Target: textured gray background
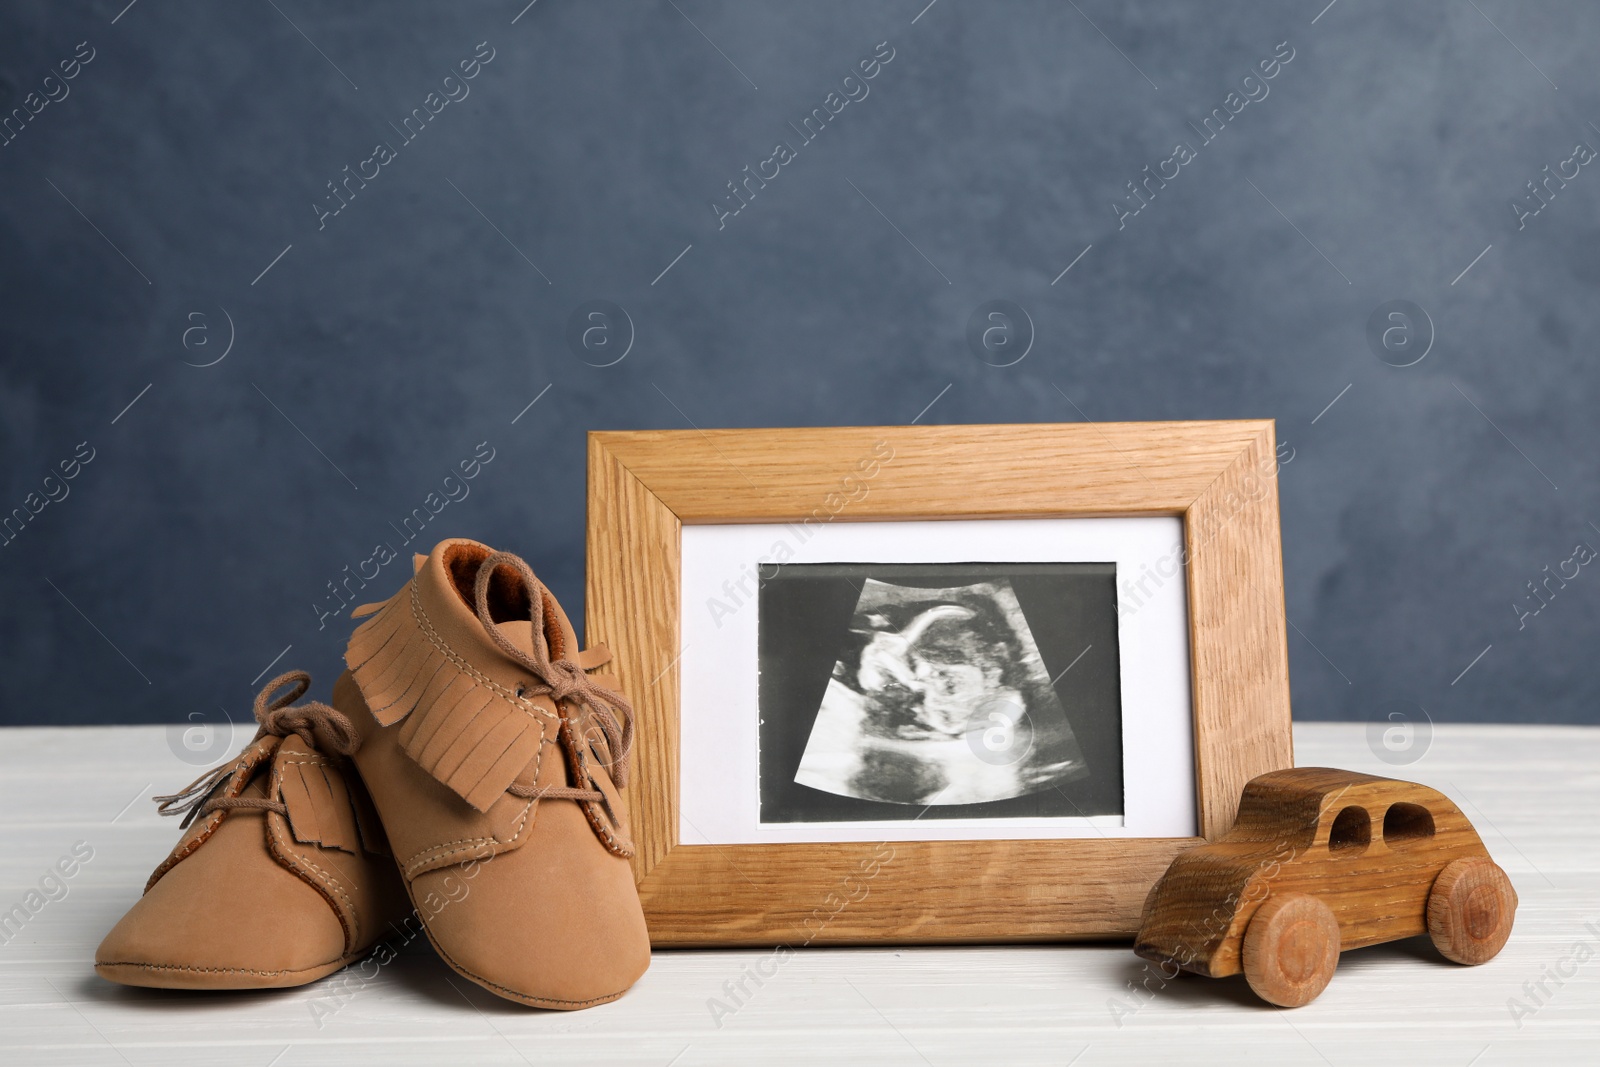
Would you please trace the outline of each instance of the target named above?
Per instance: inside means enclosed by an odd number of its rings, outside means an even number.
[[[748,2],[465,4],[6,2],[0,14],[0,94],[7,115],[86,39],[96,56],[0,153],[0,508],[16,508],[85,440],[96,458],[0,552],[0,723],[69,723],[246,717],[253,682],[278,655],[332,683],[348,624],[319,625],[315,603],[483,440],[496,457],[417,542],[463,533],[521,552],[581,618],[585,432],[591,428],[1270,417],[1295,455],[1280,477],[1296,717],[1597,722],[1597,575],[1586,568],[1518,629],[1528,583],[1599,539],[1595,467],[1596,175],[1589,165],[1520,231],[1510,201],[1582,141],[1600,146],[1599,6],[1577,2],[1305,0],[1292,3]],[[709,205],[884,40],[895,52],[869,89],[722,230]],[[322,230],[313,207],[345,165],[354,167],[482,41],[495,59]],[[992,298],[1020,303],[1037,331],[1027,358],[1004,369],[980,361],[965,340],[968,315]],[[569,315],[592,298],[625,307],[637,336],[624,361],[588,366],[565,341]],[[1422,305],[1437,336],[1420,364],[1388,366],[1365,335],[1374,308],[1400,298]],[[1295,57],[1209,146],[1190,130],[1285,40]],[[1114,203],[1182,139],[1196,159],[1120,230]],[[404,578],[399,562],[383,569],[373,600]]]

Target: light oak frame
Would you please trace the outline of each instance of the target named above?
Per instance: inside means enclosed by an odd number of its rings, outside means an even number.
[[[1260,773],[1293,765],[1273,422],[1249,421],[596,432],[589,434],[586,641],[610,646],[618,675],[637,712],[637,734],[627,795],[636,847],[635,872],[654,945],[1018,942],[1129,937],[1137,930],[1145,895],[1178,852],[1229,830],[1245,783]],[[804,521],[851,475],[866,482],[869,491],[839,511],[833,521],[1176,515],[1185,519],[1199,837],[712,845],[678,844],[680,535],[682,525]],[[861,478],[856,464],[883,441],[894,453],[870,478]]]

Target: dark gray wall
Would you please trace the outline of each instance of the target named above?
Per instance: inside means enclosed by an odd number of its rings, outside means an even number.
[[[1526,584],[1600,542],[1595,449],[1599,167],[1571,162],[1577,142],[1600,147],[1599,6],[1575,2],[1306,0],[1289,3],[974,3],[537,2],[313,4],[7,0],[0,14],[0,91],[6,115],[56,94],[0,147],[0,507],[56,496],[0,550],[0,723],[85,723],[246,714],[253,681],[278,654],[332,682],[348,624],[317,619],[326,584],[354,568],[483,441],[495,457],[416,542],[464,533],[520,552],[581,617],[585,431],[595,428],[905,423],[946,423],[1271,417],[1295,456],[1280,475],[1295,716],[1359,719],[1407,707],[1438,720],[1600,721],[1599,573],[1584,565],[1535,616]],[[967,343],[968,317],[995,298],[1023,306],[1037,335],[1021,363],[988,366]],[[624,307],[636,336],[620,364],[588,366],[566,339],[573,310],[594,299]],[[790,130],[883,41],[894,56],[810,145]],[[710,204],[784,139],[798,154],[738,215],[720,221]],[[493,59],[407,144],[396,128],[481,43]],[[1125,185],[1169,158],[1180,141],[1196,153],[1136,216]],[[381,140],[396,153],[336,216],[325,183],[361,166]],[[1575,175],[1521,220],[1511,204],[1546,167]],[[1416,303],[1385,346],[1368,318],[1395,299]],[[1260,93],[1207,144],[1191,126]],[[85,40],[94,57],[69,82],[44,81]],[[1294,57],[1268,82],[1242,80],[1276,51]],[[404,578],[399,561],[383,569],[373,600]],[[75,479],[44,481],[65,460]]]

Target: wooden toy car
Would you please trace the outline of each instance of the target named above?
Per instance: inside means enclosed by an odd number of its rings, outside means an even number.
[[[1493,862],[1469,820],[1440,792],[1420,785],[1336,769],[1299,768],[1262,774],[1245,787],[1234,827],[1222,838],[1179,854],[1148,896],[1134,952],[1163,966],[1217,978],[1243,972],[1252,990],[1265,1001],[1284,1007],[1302,1006],[1317,997],[1332,977],[1341,951],[1427,933],[1443,956],[1461,964],[1480,964],[1494,957],[1507,942],[1518,899],[1506,874]]]

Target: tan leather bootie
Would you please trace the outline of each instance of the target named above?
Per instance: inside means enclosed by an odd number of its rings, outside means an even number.
[[[632,853],[621,796],[632,737],[632,711],[612,679],[588,673],[610,659],[602,648],[579,653],[573,628],[559,606],[520,558],[468,540],[447,540],[417,562],[416,574],[389,601],[356,609],[357,617],[372,615],[352,636],[346,658],[351,671],[336,683],[333,702],[350,716],[363,740],[355,760],[387,830],[415,908],[440,956],[461,975],[508,999],[543,1008],[574,1009],[615,1000],[642,975],[649,963],[649,939],[628,858]]]
[[[404,890],[371,801],[345,758],[360,742],[348,718],[325,704],[292,705],[310,686],[309,674],[291,671],[270,681],[255,700],[259,732],[237,759],[205,775],[179,794],[160,798],[162,815],[185,815],[183,838],[150,878],[143,895],[105,938],[96,954],[95,970],[105,978],[128,985],[191,989],[235,989],[295,986],[321,978],[362,957],[409,914]]]

